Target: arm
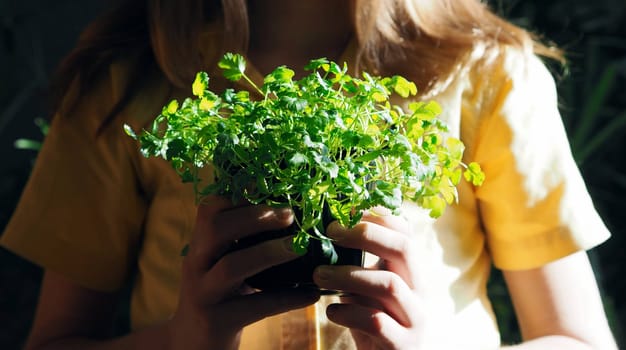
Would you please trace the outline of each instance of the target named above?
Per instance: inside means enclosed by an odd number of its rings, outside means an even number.
[[[74,349],[125,349],[146,348],[158,350],[167,348],[166,334],[163,330],[164,326],[158,326],[120,338],[103,340],[112,336],[112,328],[117,298],[116,294],[99,292],[78,286],[61,275],[50,271],[46,271],[44,277],[34,324],[26,346],[25,350],[44,349],[48,350],[57,349],[69,350]]]
[[[535,269],[519,271],[503,271],[504,276],[513,302],[524,341],[524,343],[506,349],[588,349],[617,349],[607,321],[594,275],[585,252],[579,252]]]
[[[323,287],[344,290],[362,295],[348,304],[331,305],[327,311],[329,320],[358,331],[352,333],[359,348],[407,348],[407,343],[419,349],[416,339],[420,339],[426,320],[421,312],[419,293],[414,287],[420,285],[418,276],[412,273],[409,250],[399,248],[411,246],[404,240],[408,237],[399,233],[404,231],[398,221],[386,216],[384,224],[389,230],[367,221],[379,221],[381,217],[372,218],[365,215],[364,222],[352,229],[342,229],[337,225],[329,226],[328,233],[342,245],[363,249],[385,258],[387,267],[396,272],[334,266],[330,275],[327,269],[317,269],[314,276],[317,284]],[[504,275],[512,297],[525,343],[503,349],[536,350],[546,349],[581,350],[606,350],[617,349],[606,319],[593,272],[585,252],[579,252],[535,269],[518,271],[504,271]],[[410,313],[404,313],[400,310],[414,310]]]
[[[268,316],[307,306],[317,301],[320,296],[316,293],[293,291],[265,291],[249,293],[241,289],[246,278],[270,267],[299,257],[290,249],[292,237],[269,240],[248,248],[232,252],[226,252],[233,240],[261,232],[287,227],[293,219],[291,211],[273,209],[263,206],[253,206],[233,207],[228,200],[213,199],[214,205],[200,205],[195,229],[188,254],[183,261],[178,308],[172,318],[160,324],[117,338],[111,338],[116,300],[116,294],[99,292],[81,287],[58,274],[46,271],[35,321],[26,349],[31,350],[79,349],[83,350],[126,349],[238,349],[241,331],[246,326]]]

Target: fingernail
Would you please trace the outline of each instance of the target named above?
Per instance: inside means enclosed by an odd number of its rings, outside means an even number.
[[[275,209],[275,215],[280,219],[289,219],[293,215],[293,211],[289,208],[285,207],[286,208],[281,208]]]
[[[343,228],[337,221],[333,221],[327,228],[327,232],[326,233],[329,237],[334,239],[337,240],[343,237],[345,232],[345,228]]]
[[[331,278],[332,274],[332,270],[330,267],[326,266],[318,266],[315,271],[315,273],[317,277],[317,279],[322,280],[328,280]]]

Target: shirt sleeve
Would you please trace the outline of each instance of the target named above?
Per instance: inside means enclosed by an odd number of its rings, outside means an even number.
[[[556,89],[553,77],[538,57],[511,50],[506,53],[488,78],[482,82],[492,97],[483,113],[477,136],[475,158],[482,166],[487,177],[482,187],[477,188],[476,192],[489,249],[495,266],[501,269],[514,270],[535,268],[580,250],[592,248],[609,238],[610,234],[595,209],[570,150],[569,144],[558,108]]]
[[[146,205],[140,190],[127,149],[125,135],[119,122],[111,124],[100,134],[96,133],[105,113],[110,110],[114,96],[113,79],[104,79],[67,115],[58,115],[54,118],[32,172],[16,209],[0,241],[6,248],[42,267],[62,274],[84,287],[102,291],[114,291],[120,288],[126,279],[134,263]]]

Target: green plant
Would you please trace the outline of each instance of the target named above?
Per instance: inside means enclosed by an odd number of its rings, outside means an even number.
[[[606,147],[607,141],[619,134],[626,128],[626,110],[616,111],[607,111],[607,101],[615,91],[615,86],[618,79],[618,62],[609,62],[602,71],[599,79],[590,89],[590,94],[580,106],[581,111],[579,116],[576,117],[576,126],[574,129],[570,140],[573,154],[579,166],[583,166],[585,162],[603,147]],[[610,118],[606,118],[605,115],[610,115]]]
[[[364,210],[381,205],[398,214],[403,199],[411,200],[430,210],[430,216],[437,217],[442,214],[446,205],[457,200],[456,186],[461,179],[463,166],[465,178],[478,186],[485,178],[477,163],[466,165],[461,162],[464,146],[460,140],[443,136],[448,127],[437,118],[441,108],[434,102],[410,102],[409,113],[389,101],[393,92],[404,99],[417,94],[416,85],[399,76],[379,78],[363,73],[363,79],[351,77],[346,68],[325,59],[313,60],[304,68],[311,73],[299,80],[294,80],[294,71],[282,65],[265,77],[262,87],[256,86],[245,73],[246,62],[241,55],[226,54],[219,63],[227,79],[248,81],[259,99],[252,99],[249,91],[228,89],[219,95],[208,89],[209,79],[206,73],[198,73],[192,87],[195,98],[188,98],[181,104],[174,100],[167,104],[153,123],[152,130],[137,135],[126,125],[126,132],[140,142],[144,156],[159,156],[169,160],[184,181],[193,183],[198,201],[210,194],[230,196],[234,202],[245,200],[255,204],[264,203],[274,206],[290,206],[297,212],[296,224],[299,229],[294,239],[294,250],[304,254],[311,238],[320,240],[324,254],[334,262],[337,258],[331,239],[324,235],[322,215],[325,206],[343,226],[351,227],[359,221]],[[207,184],[199,176],[199,168],[213,166],[214,179]]]
[[[15,148],[25,150],[40,151],[42,145],[42,141],[24,138],[20,138],[15,140],[14,145]],[[34,121],[35,124],[39,129],[43,138],[46,136],[49,130],[50,126],[48,121],[42,118],[35,118]]]

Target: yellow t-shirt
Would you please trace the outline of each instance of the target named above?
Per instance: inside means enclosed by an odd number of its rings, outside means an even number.
[[[432,98],[443,106],[442,118],[448,123],[451,135],[461,138],[466,145],[465,161],[479,161],[487,175],[483,187],[475,188],[465,183],[459,184],[459,203],[448,208],[443,217],[435,221],[414,204],[406,203],[402,215],[411,223],[419,263],[416,267],[426,284],[422,289],[429,320],[427,334],[430,349],[497,349],[500,335],[485,290],[491,264],[509,270],[533,268],[580,250],[591,248],[607,239],[610,235],[595,210],[571,155],[558,110],[553,79],[538,58],[510,48],[491,52],[477,48]],[[168,319],[175,312],[180,278],[181,250],[189,238],[195,215],[192,188],[183,184],[165,161],[141,157],[137,144],[122,131],[123,122],[139,129],[157,115],[169,98],[183,95],[187,92],[175,91],[158,74],[132,101],[116,120],[96,138],[96,131],[104,115],[123,92],[129,64],[117,63],[111,66],[107,78],[91,90],[71,115],[56,115],[18,206],[2,238],[2,245],[41,266],[63,274],[80,285],[100,291],[115,291],[132,278],[131,322],[133,329],[140,329]],[[322,349],[348,349],[354,346],[346,330],[330,324],[324,317],[325,298],[316,307],[271,317],[245,329],[241,349],[301,349],[320,332]],[[211,87],[218,90],[229,84],[213,73]],[[355,60],[353,46],[343,57],[349,64]],[[249,67],[252,76],[260,78],[253,68]]]

